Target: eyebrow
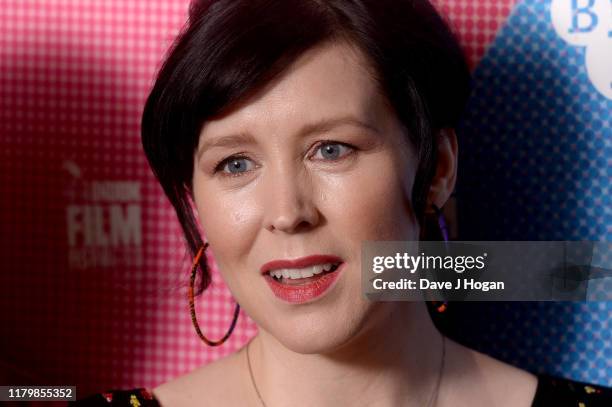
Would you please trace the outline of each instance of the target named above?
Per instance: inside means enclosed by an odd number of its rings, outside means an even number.
[[[302,138],[309,135],[324,133],[338,127],[348,125],[363,128],[376,133],[381,133],[378,128],[368,123],[351,116],[344,117],[324,119],[317,122],[304,125],[297,133],[298,137]],[[205,150],[212,148],[219,147],[229,148],[247,144],[255,144],[256,142],[252,134],[245,132],[218,137],[211,140],[205,140],[198,149],[196,154],[198,161]]]

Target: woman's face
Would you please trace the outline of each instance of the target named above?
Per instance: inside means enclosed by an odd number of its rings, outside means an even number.
[[[376,321],[378,304],[367,301],[361,291],[361,243],[370,240],[417,240],[419,231],[410,200],[417,165],[415,154],[398,120],[378,90],[361,53],[344,43],[329,43],[306,52],[285,74],[246,103],[227,114],[206,123],[201,132],[194,168],[194,196],[203,229],[223,277],[237,301],[260,327],[290,349],[304,353],[323,353],[343,344]],[[278,281],[268,274],[262,274],[262,266],[273,260],[292,260],[313,255],[333,255],[343,262],[336,271],[295,280],[287,276]],[[331,261],[311,258],[309,263]]]

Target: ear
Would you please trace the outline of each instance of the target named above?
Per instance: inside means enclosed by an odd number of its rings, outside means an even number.
[[[442,208],[453,192],[455,187],[457,174],[458,149],[457,138],[454,129],[448,128],[440,130],[437,136],[437,161],[435,173],[428,194],[426,211],[428,211],[432,204],[437,206],[438,208]]]

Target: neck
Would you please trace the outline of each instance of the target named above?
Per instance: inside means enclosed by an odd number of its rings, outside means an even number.
[[[324,353],[314,354],[301,354],[290,350],[261,328],[259,335],[253,339],[250,345],[250,360],[256,387],[267,407],[284,405],[301,406],[373,405],[382,406],[427,406],[431,397],[435,395],[441,364],[442,337],[432,324],[424,303],[390,302],[377,304],[378,322],[376,326],[366,326],[348,342]]]

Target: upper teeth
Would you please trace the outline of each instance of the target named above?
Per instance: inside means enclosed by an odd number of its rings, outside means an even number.
[[[324,271],[330,271],[335,264],[336,263],[328,263],[324,264],[320,264],[298,269],[294,268],[288,269],[278,269],[270,271],[269,273],[272,277],[279,278],[287,278],[294,279],[305,278],[322,273]]]

